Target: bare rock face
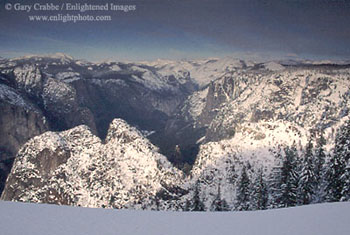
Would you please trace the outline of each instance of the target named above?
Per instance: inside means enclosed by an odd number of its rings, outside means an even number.
[[[61,133],[47,132],[42,135],[35,137],[26,143],[19,152],[16,159],[2,196],[2,200],[25,201],[92,207],[135,208],[135,209],[150,208],[177,209],[180,197],[185,191],[174,190],[181,182],[183,178],[182,173],[171,165],[164,156],[158,153],[158,149],[153,145],[137,130],[120,119],[115,119],[110,126],[105,143],[102,143],[100,139],[92,134],[87,126],[79,126]],[[173,198],[171,203],[163,198]]]
[[[0,127],[1,131],[0,140],[0,146],[2,146],[2,151],[9,153],[11,156],[15,155],[20,147],[24,143],[32,137],[40,134],[49,129],[42,114],[38,112],[23,109],[20,107],[7,104],[1,104],[2,115],[0,117]],[[0,157],[1,160],[6,159],[1,157]]]
[[[49,128],[45,118],[40,110],[34,106],[13,89],[5,85],[0,84],[0,108],[1,112],[0,119],[0,192],[2,191],[6,178],[11,168],[14,156],[22,145],[31,138],[48,130]]]

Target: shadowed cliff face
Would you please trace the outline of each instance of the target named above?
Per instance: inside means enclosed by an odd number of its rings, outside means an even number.
[[[0,106],[2,112],[0,116],[0,127],[1,131],[0,138],[0,146],[2,146],[1,152],[8,153],[8,157],[4,156],[0,158],[0,160],[4,160],[9,157],[15,155],[23,143],[27,141],[32,137],[41,134],[49,129],[42,114],[33,110],[27,110],[17,106],[5,103],[1,103]]]
[[[26,100],[22,98],[20,94],[6,85],[0,84],[0,108],[1,112],[0,117],[0,191],[2,191],[6,178],[11,169],[12,165],[13,159],[20,147],[27,141],[34,136],[38,135],[50,129],[49,128],[45,118],[40,110]]]

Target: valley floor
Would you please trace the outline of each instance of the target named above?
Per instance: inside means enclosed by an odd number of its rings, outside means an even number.
[[[279,209],[250,212],[166,212],[122,210],[78,208],[63,206],[10,202],[0,201],[0,234],[9,235],[27,234],[44,235],[68,234],[76,235],[80,234],[87,235],[92,234],[107,235],[111,234],[134,235],[140,234],[147,235],[197,234],[201,235],[210,234],[217,234],[221,235],[228,234],[248,235],[253,234],[280,235],[346,235],[350,234],[350,203],[345,202],[339,203],[330,203],[293,208]]]

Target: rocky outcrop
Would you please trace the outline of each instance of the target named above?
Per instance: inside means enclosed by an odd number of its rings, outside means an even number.
[[[93,207],[123,208],[176,209],[179,203],[179,199],[186,191],[179,188],[183,179],[182,173],[171,165],[164,156],[158,153],[158,149],[153,145],[137,130],[120,119],[115,119],[111,124],[104,144],[98,137],[93,135],[87,126],[80,126],[60,133],[48,132],[42,135],[35,137],[25,144],[18,154],[4,191],[2,195],[2,200],[27,201]]]

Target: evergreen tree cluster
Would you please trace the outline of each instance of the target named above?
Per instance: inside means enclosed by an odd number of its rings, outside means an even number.
[[[191,208],[193,211],[209,209],[213,211],[240,210],[238,211],[255,210],[261,210],[269,208],[275,208],[290,207],[325,202],[350,201],[350,121],[348,121],[337,131],[334,148],[330,153],[326,153],[325,147],[326,141],[321,131],[316,138],[310,138],[305,148],[298,151],[295,143],[290,147],[279,148],[275,155],[275,165],[269,174],[264,173],[264,168],[252,170],[249,164],[244,165],[238,178],[236,184],[236,199],[234,205],[229,206],[222,196],[219,184],[217,195],[210,208],[205,208],[199,196],[199,184],[197,182]]]

